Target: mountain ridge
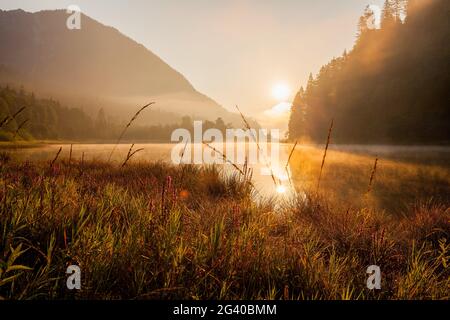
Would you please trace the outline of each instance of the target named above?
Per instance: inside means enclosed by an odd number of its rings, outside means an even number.
[[[55,97],[63,102],[87,109],[89,113],[94,114],[102,107],[115,117],[122,118],[130,115],[130,109],[149,100],[156,100],[158,109],[164,112],[179,114],[180,118],[186,114],[200,120],[214,120],[221,116],[225,121],[237,124],[240,120],[238,115],[230,112],[206,95],[197,91],[187,78],[142,44],[124,34],[114,27],[105,25],[85,14],[81,14],[81,30],[69,30],[66,26],[66,21],[69,16],[65,10],[44,10],[33,13],[18,9],[8,11],[0,10],[0,42],[4,44],[0,49],[0,82],[17,84],[43,95]],[[142,118],[142,122],[153,124],[156,120],[150,115]]]

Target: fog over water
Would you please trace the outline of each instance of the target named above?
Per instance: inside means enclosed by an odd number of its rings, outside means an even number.
[[[328,150],[339,152],[364,155],[399,161],[434,164],[448,167],[450,163],[450,147],[440,146],[397,146],[375,145],[330,145]],[[272,171],[283,187],[275,186],[270,173],[267,169],[267,161],[261,157],[257,163],[249,164],[253,171],[253,181],[258,193],[263,196],[275,196],[280,197],[290,193],[289,175],[292,175],[290,166],[302,164],[290,164],[286,170],[285,166],[292,147],[292,144],[280,144],[279,163],[272,167]],[[35,147],[17,148],[12,147],[2,148],[23,161],[48,161],[54,158],[60,147],[62,147],[60,159],[69,157],[70,149],[70,144],[47,144]],[[131,159],[130,163],[136,163],[160,161],[172,163],[171,156],[172,150],[177,144],[166,144],[150,143],[146,144],[136,144],[132,150],[144,148]],[[107,161],[112,149],[114,148],[114,144],[72,144],[72,160],[79,160],[83,157],[85,161],[94,160]],[[131,144],[119,144],[115,150],[111,161],[119,166],[125,159]],[[296,150],[312,148],[324,149],[322,145],[297,146]],[[225,168],[225,173],[239,173],[230,165],[220,166]],[[202,151],[211,153],[211,150],[204,146]],[[192,155],[194,147],[191,147]]]

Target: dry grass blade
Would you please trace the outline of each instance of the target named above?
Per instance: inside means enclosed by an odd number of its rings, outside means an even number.
[[[294,151],[298,143],[298,140],[296,140],[291,150],[286,163],[285,168],[286,173],[288,177],[289,182],[292,189],[295,190],[292,181],[291,176],[289,170],[289,164],[292,157]]]
[[[129,157],[132,152],[132,150],[135,144],[134,143],[132,144],[131,145],[129,149],[127,155],[127,159]]]
[[[254,141],[256,143],[259,154],[263,156],[266,167],[270,170],[271,177],[276,188],[281,183],[277,182],[272,166],[270,165],[264,153],[262,152],[258,141],[254,135],[253,131],[250,125],[243,114],[240,110],[238,106],[237,105],[235,106],[241,117],[244,123],[247,130],[249,130]]]
[[[50,165],[50,167],[51,169],[57,160],[62,150],[62,147],[60,147],[55,157],[52,161]]]
[[[202,143],[204,144],[212,150],[220,155],[225,162],[231,164],[241,175],[245,176],[245,174],[243,170],[241,169],[235,164],[227,158],[225,154],[221,152],[209,144],[205,142]]]
[[[11,121],[13,120],[21,113],[27,108],[25,107],[23,107],[19,109],[14,115],[10,116],[6,116],[2,121],[0,124],[0,128],[7,124]]]
[[[134,151],[132,151],[132,150],[134,146],[134,144],[132,144],[129,149],[128,153],[127,154],[126,160],[124,162],[121,167],[124,167],[127,163],[133,156],[134,155],[139,152],[145,149],[141,148]]]
[[[71,164],[72,154],[73,148],[73,144],[71,144],[70,146],[69,159],[68,163],[69,161],[69,166]]]
[[[288,157],[288,159],[285,167],[287,168],[288,166],[294,151],[298,143],[298,139],[296,142],[295,140],[294,146],[292,148]]]
[[[249,130],[251,129],[251,127],[243,114],[240,110],[238,106],[237,105],[235,106],[241,117],[244,123],[246,128]]]
[[[260,195],[254,184],[251,182],[252,174],[252,169],[247,169],[247,164],[245,164],[245,168],[244,170],[240,169],[237,165],[227,158],[226,155],[207,143],[203,141],[203,145],[204,144],[209,148],[220,155],[225,162],[231,164],[235,170],[236,169],[243,177],[245,182],[249,184],[256,193]]]
[[[130,154],[130,158],[134,156],[133,155],[139,152],[144,150],[144,148],[140,148],[134,151]]]
[[[21,123],[18,127],[14,134],[13,139],[14,141],[16,137],[19,133],[19,132],[23,127],[29,120],[30,119],[27,119]]]
[[[132,155],[134,155],[139,152],[144,150],[144,148],[140,148],[134,151],[130,154],[130,158],[134,156]]]
[[[0,128],[1,128],[9,122],[11,117],[9,115],[5,117],[0,123]]]
[[[283,295],[283,299],[285,300],[289,300],[289,286],[287,285],[285,285]]]
[[[328,134],[325,148],[322,160],[319,176],[317,185],[317,189],[316,192],[319,190],[322,174],[326,158],[327,152],[331,138],[331,135],[334,123],[334,119],[332,119],[331,122],[328,132]]]
[[[125,127],[121,133],[109,156],[108,161],[109,163],[110,161],[112,156],[114,152],[127,130],[135,120],[136,120],[140,113],[150,106],[154,104],[156,102],[150,102],[139,109],[134,115]]]
[[[21,108],[10,118],[14,119],[21,113],[26,109],[26,106],[25,106]]]
[[[368,187],[367,194],[371,192],[373,183],[375,176],[377,168],[378,162],[378,157],[376,157],[373,168],[371,174]]]
[[[188,143],[187,141],[184,147],[183,151],[180,158],[180,163],[181,165],[183,160],[187,147]]]

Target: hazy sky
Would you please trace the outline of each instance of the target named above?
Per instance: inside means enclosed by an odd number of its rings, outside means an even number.
[[[272,88],[279,83],[285,83],[291,90],[290,99],[300,86],[304,85],[310,72],[316,73],[322,65],[352,46],[355,38],[357,21],[367,3],[382,6],[383,0],[136,0],[129,1],[109,0],[0,0],[0,9],[6,10],[20,8],[30,12],[46,9],[65,8],[72,3],[78,5],[84,13],[104,24],[115,27],[126,35],[143,44],[177,70],[184,74],[197,90],[211,97],[228,109],[233,109],[236,103],[246,112],[256,117],[280,102],[272,96]]]

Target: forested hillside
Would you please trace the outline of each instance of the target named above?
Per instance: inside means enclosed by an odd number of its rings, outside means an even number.
[[[242,125],[240,116],[229,111],[207,96],[197,91],[186,78],[147,48],[113,28],[82,14],[82,28],[78,30],[70,30],[65,26],[68,15],[66,10],[45,10],[32,13],[21,10],[4,11],[0,9],[0,84],[23,86],[41,96],[51,96],[62,103],[82,108],[91,114],[96,114],[101,104],[107,114],[125,121],[136,105],[150,101],[158,101],[156,107],[142,115],[137,121],[140,125],[171,124],[179,122],[183,116],[187,115],[203,120],[214,120],[219,117],[238,126]]]
[[[20,90],[16,90],[8,87],[0,88],[0,140],[37,139],[84,139],[94,136],[94,130],[91,118],[84,113],[81,109],[65,107],[55,100],[49,99],[42,99],[36,98],[34,94]]]
[[[374,13],[368,7],[359,21],[357,38],[353,49],[325,65],[315,77],[311,75],[306,88],[301,88],[294,99],[289,126],[289,137],[293,139],[304,138],[319,142],[324,142],[332,119],[334,118],[333,141],[337,143],[380,143],[413,144],[448,143],[450,139],[449,125],[450,121],[450,91],[448,87],[450,80],[450,28],[449,24],[450,0],[389,0],[384,5],[380,28],[370,28]]]
[[[44,99],[37,97],[33,94],[22,89],[17,90],[6,86],[0,88],[0,141],[41,140],[69,140],[84,141],[88,140],[101,142],[108,141],[116,141],[127,122],[122,122],[112,121],[102,107],[93,119],[81,109],[67,107],[52,99]],[[164,125],[155,125],[145,126],[135,124],[129,128],[123,138],[134,141],[153,141],[166,142],[170,141],[172,132],[179,128],[185,128],[193,133],[193,119],[188,116],[183,116],[180,123]],[[224,132],[227,127],[232,127],[231,123],[226,124],[220,116],[214,122],[206,120],[203,124],[203,129],[215,128]],[[135,112],[131,111],[130,117]]]

